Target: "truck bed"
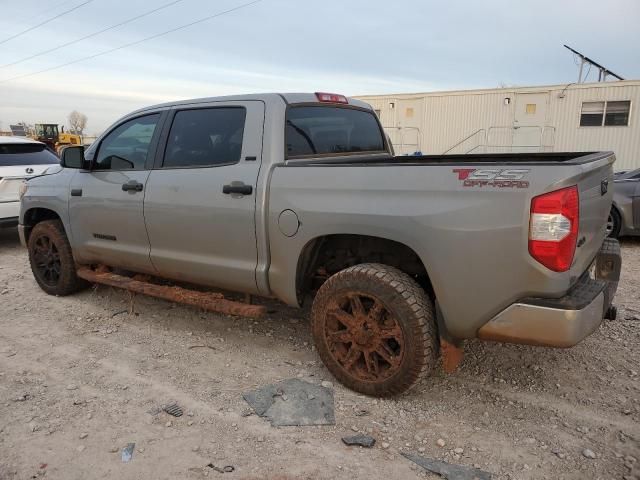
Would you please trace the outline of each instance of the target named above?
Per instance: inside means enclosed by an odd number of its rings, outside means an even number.
[[[294,291],[294,283],[286,273],[296,270],[297,257],[291,251],[301,251],[308,242],[322,235],[340,234],[365,235],[395,240],[412,249],[425,265],[441,311],[451,333],[460,338],[472,338],[483,324],[509,305],[527,297],[559,298],[565,295],[589,267],[599,250],[606,235],[604,227],[611,204],[612,189],[607,187],[613,178],[612,167],[614,157],[611,152],[399,156],[379,155],[358,155],[290,160],[274,169],[270,185],[269,211],[270,225],[269,238],[279,239],[271,243],[270,286],[278,298],[286,298],[286,292]],[[553,272],[535,260],[528,251],[529,229],[532,198],[569,186],[578,186],[580,203],[579,242],[570,270],[561,273]],[[279,229],[279,215],[286,210],[295,211],[303,225],[295,236],[283,239]],[[516,182],[495,182],[490,180],[501,173],[521,175]],[[476,171],[488,180],[465,181],[468,173]]]

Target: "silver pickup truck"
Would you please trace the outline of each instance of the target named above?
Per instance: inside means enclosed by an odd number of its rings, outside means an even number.
[[[371,395],[395,395],[407,389],[434,367],[441,353],[445,369],[452,370],[461,359],[461,341],[472,338],[558,347],[571,347],[596,330],[604,317],[611,312],[621,266],[618,242],[606,238],[606,222],[612,203],[613,153],[567,153],[424,156],[396,156],[372,108],[364,102],[334,94],[262,94],[181,101],[141,109],[117,121],[90,148],[70,147],[64,151],[60,168],[29,180],[23,188],[19,230],[37,283],[50,295],[68,295],[87,285],[79,271],[101,267],[168,280],[275,298],[296,307],[312,296],[312,332],[319,356],[337,379],[350,388]]]

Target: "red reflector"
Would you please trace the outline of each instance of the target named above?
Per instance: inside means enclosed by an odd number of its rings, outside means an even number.
[[[343,95],[329,93],[319,92],[314,93],[318,99],[318,101],[322,102],[333,103],[337,103],[348,104],[347,98]]]
[[[528,246],[531,256],[546,267],[554,271],[563,272],[570,269],[574,257],[579,226],[579,198],[577,186],[573,186],[535,197],[531,200],[531,209]]]

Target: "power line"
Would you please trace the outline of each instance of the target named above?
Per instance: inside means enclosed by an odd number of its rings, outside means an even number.
[[[154,9],[150,10],[121,22],[110,26],[77,39],[55,47],[32,55],[13,62],[2,65],[0,65],[0,69],[19,64],[32,59],[55,51],[59,49],[64,48],[100,34],[127,24],[166,8],[181,2],[185,0],[175,0]]]
[[[75,2],[77,0],[68,0],[58,3],[45,9],[40,11],[35,15],[28,18],[23,16],[17,17],[12,16],[12,18],[17,18],[15,19],[24,24],[25,23],[30,23],[33,21],[43,17],[47,15],[48,13],[59,9],[65,5]]]
[[[95,0],[87,0],[82,3],[67,10],[38,24],[28,28],[11,36],[6,38],[0,42],[1,45],[15,38],[38,28],[60,17],[80,8],[85,5],[94,1]]]
[[[1,80],[0,83],[4,83],[15,80],[55,70],[77,63],[104,55],[148,41],[189,27],[233,12],[261,2],[263,0],[255,0],[250,2],[242,4],[236,7],[207,16],[194,21],[157,34],[101,52],[52,67],[34,72]]]
[[[145,38],[91,55],[84,57],[59,65],[34,72],[5,79],[0,81],[2,83],[39,74],[62,68],[66,66],[70,65],[91,59],[145,42],[189,27],[206,21],[241,9],[263,1],[261,0],[255,0],[230,9],[207,16],[186,24],[155,34]]]
[[[67,7],[69,4],[73,4],[77,3],[77,0],[66,0],[59,3],[53,5],[49,5],[49,7],[39,12],[33,19],[36,20],[46,16],[51,13]]]

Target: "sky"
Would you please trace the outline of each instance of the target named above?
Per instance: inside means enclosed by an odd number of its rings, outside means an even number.
[[[66,47],[57,47],[165,5],[173,0],[0,0],[0,130],[16,122],[66,124],[69,112],[76,109],[89,117],[85,133],[99,133],[124,114],[143,106],[180,99],[255,92],[325,91],[356,95],[554,84],[576,82],[578,69],[574,56],[562,46],[569,45],[627,79],[640,79],[640,0],[438,0],[265,0],[148,41],[59,68],[63,64],[95,55],[242,5],[252,0],[184,0],[127,24]],[[75,10],[18,36],[10,38],[76,6]],[[53,52],[10,66],[4,66],[53,48]],[[598,80],[595,68],[588,78]]]

